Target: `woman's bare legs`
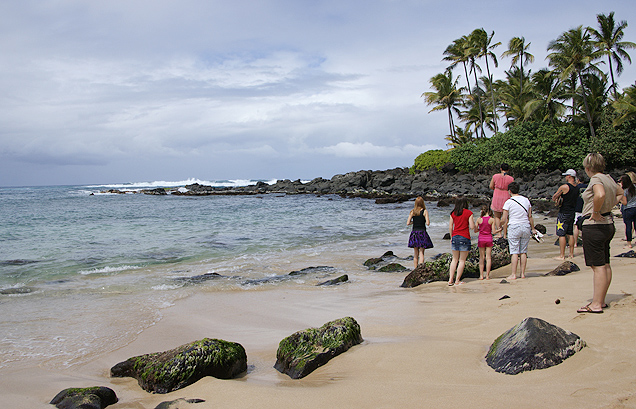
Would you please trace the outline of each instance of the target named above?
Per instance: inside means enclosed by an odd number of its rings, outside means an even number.
[[[496,230],[500,229],[501,225],[501,220],[503,213],[504,212],[493,211],[494,218],[495,222],[495,228]],[[507,232],[503,231],[497,234],[493,237],[506,237],[506,233]]]
[[[415,247],[414,250],[414,268],[417,268],[419,265],[424,263],[424,254],[425,248],[421,247]]]
[[[486,247],[485,249],[486,263],[486,272],[485,279],[487,280],[491,278],[489,276],[491,271],[492,257],[492,247]]]
[[[607,264],[603,266],[592,266],[593,274],[593,299],[591,304],[589,304],[589,308],[594,311],[601,311],[604,305],[606,304],[605,299],[607,292],[611,283],[612,275],[612,270],[610,264]]]
[[[449,275],[449,285],[453,285],[455,273],[458,265],[460,255],[460,251],[452,250],[452,258],[450,266]]]
[[[486,264],[487,266],[486,253],[486,248],[484,247],[479,247],[479,264],[480,280],[484,280],[484,268]]]
[[[462,284],[461,279],[465,265],[465,263],[469,253],[469,251],[459,251],[459,260],[457,266],[457,276],[455,281],[455,285],[457,285]]]

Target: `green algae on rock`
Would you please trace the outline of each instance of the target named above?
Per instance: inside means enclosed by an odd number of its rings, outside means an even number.
[[[147,354],[131,358],[112,367],[111,372],[111,377],[132,377],[137,379],[140,386],[148,392],[161,393],[166,393],[180,389],[193,383],[206,376],[224,379],[234,378],[247,370],[247,358],[245,350],[240,344],[223,340],[206,338],[164,352]]]
[[[363,341],[359,325],[353,317],[346,317],[329,322],[318,328],[311,328],[297,332],[282,340],[277,351],[277,360],[274,367],[279,371],[288,375],[293,379],[299,379],[305,377],[319,367],[325,364],[331,359]]]
[[[406,276],[401,287],[410,288],[423,284],[435,281],[447,281],[449,277],[449,272],[452,255],[449,253],[444,253],[437,256],[431,261],[423,263]],[[494,270],[504,266],[510,264],[511,258],[507,240],[501,238],[493,241],[492,254],[492,260],[491,269]],[[476,244],[471,247],[470,252],[466,261],[463,276],[469,278],[475,278],[479,277],[479,251]]]
[[[88,409],[102,409],[119,401],[115,393],[112,389],[105,387],[88,387],[86,388],[69,388],[62,391],[55,396],[49,403],[60,409],[73,409],[77,408]]]

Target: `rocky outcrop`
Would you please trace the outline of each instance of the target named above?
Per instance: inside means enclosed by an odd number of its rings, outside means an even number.
[[[329,286],[336,285],[347,282],[348,282],[349,279],[347,274],[346,276],[346,274],[339,277],[317,284],[317,286]]]
[[[514,375],[526,371],[551,367],[560,363],[584,347],[585,343],[578,335],[562,329],[540,319],[529,317],[497,338],[491,346],[486,358],[486,363],[498,372]]]
[[[148,392],[161,393],[167,393],[187,386],[206,376],[224,379],[234,378],[247,370],[247,357],[244,349],[240,344],[217,339],[205,339],[181,346],[172,350],[133,357],[112,367],[111,372],[111,377],[132,377],[137,379],[140,386]]]
[[[634,250],[630,250],[630,251],[623,253],[620,254],[615,257],[633,258],[636,258],[636,253]]]
[[[382,267],[377,270],[379,272],[401,272],[409,269],[398,263],[390,263]]]
[[[195,407],[195,404],[202,403],[206,401],[202,399],[188,399],[180,398],[175,400],[162,402],[154,408],[157,409],[184,409],[188,408]]]
[[[278,275],[259,279],[255,279],[245,280],[240,284],[248,286],[260,285],[277,282],[292,280],[296,278],[308,275],[318,275],[323,276],[331,274],[338,270],[334,267],[328,266],[314,266],[312,267],[308,267],[297,271],[293,271],[285,275]]]
[[[570,261],[563,261],[565,262],[561,263],[558,267],[551,271],[543,275],[548,276],[562,276],[568,274],[572,272],[580,271],[580,268],[574,263]]]
[[[405,288],[411,288],[423,284],[435,281],[448,281],[450,265],[452,258],[451,253],[445,253],[435,256],[433,260],[426,262],[410,272],[405,278],[401,286]],[[491,271],[509,264],[511,259],[508,246],[507,239],[498,239],[493,242]],[[474,278],[479,277],[479,251],[476,244],[473,244],[467,259],[462,277]]]
[[[282,340],[279,344],[276,363],[274,367],[279,371],[288,375],[293,379],[303,378],[336,356],[346,351],[353,346],[359,344],[363,341],[359,324],[352,317],[346,317],[329,322],[318,328],[312,328],[297,332]]]
[[[49,403],[60,409],[102,409],[110,405],[117,403],[118,399],[115,393],[112,389],[105,387],[90,387],[86,388],[72,388],[66,389],[57,394]]]

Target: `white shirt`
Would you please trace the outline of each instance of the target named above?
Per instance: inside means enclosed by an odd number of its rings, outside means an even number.
[[[520,195],[516,195],[507,200],[503,206],[503,210],[508,210],[508,225],[525,225],[530,227],[530,223],[528,213],[530,211],[531,205],[530,201],[525,197]]]

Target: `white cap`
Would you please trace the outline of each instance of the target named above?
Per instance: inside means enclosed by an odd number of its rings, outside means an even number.
[[[568,176],[577,177],[577,174],[575,170],[573,169],[568,169],[565,173],[561,174],[564,176]]]

